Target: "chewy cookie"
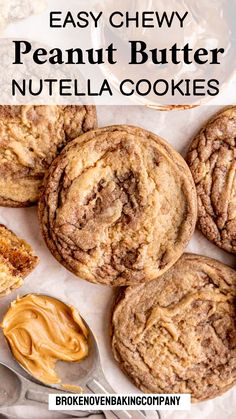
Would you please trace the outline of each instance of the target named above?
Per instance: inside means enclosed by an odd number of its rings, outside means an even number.
[[[23,279],[34,269],[38,262],[38,257],[34,253],[30,245],[23,240],[18,237],[11,231],[4,226],[0,224],[0,297],[9,293],[14,289],[19,287],[23,284]]]
[[[236,253],[236,151],[236,107],[231,107],[216,114],[203,128],[192,143],[187,156],[187,160],[195,182],[198,196],[198,225],[203,234],[211,241],[221,248],[232,253]]]
[[[124,371],[142,391],[149,393],[191,393],[193,401],[199,401],[215,397],[223,393],[236,383],[236,313],[235,309],[236,289],[236,271],[217,261],[209,258],[185,253],[168,272],[156,280],[134,287],[127,288],[125,292],[121,293],[113,313],[112,322],[112,344],[114,356]]]
[[[96,109],[92,106],[0,106],[0,205],[14,207],[22,207],[31,205],[37,202],[39,195],[39,191],[45,172],[53,160],[68,141],[87,131],[96,127]]]
[[[44,189],[39,205],[39,214],[43,234],[47,244],[53,255],[67,268],[82,278],[92,282],[116,286],[131,285],[154,279],[171,267],[183,252],[194,230],[197,214],[195,188],[189,169],[182,157],[169,145],[157,136],[143,129],[124,125],[108,127],[89,132],[70,143],[53,163],[45,180]]]

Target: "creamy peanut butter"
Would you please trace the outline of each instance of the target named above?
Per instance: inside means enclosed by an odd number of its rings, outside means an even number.
[[[32,294],[16,299],[11,305],[5,316],[1,325],[5,336],[10,346],[12,352],[16,360],[37,379],[47,384],[60,384],[61,380],[55,371],[56,361],[76,362],[80,361],[87,356],[89,348],[88,345],[88,331],[76,309],[63,303],[51,297],[40,295]]]
[[[82,394],[83,392],[83,388],[79,386],[67,384],[62,384],[61,387],[63,389],[73,393]]]

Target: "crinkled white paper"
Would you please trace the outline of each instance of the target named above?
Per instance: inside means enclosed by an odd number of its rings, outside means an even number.
[[[22,295],[33,292],[47,294],[58,298],[77,307],[97,337],[101,354],[103,367],[108,380],[116,392],[137,392],[137,390],[120,370],[118,366],[113,359],[110,346],[109,325],[112,302],[113,290],[104,286],[94,285],[79,279],[62,267],[50,254],[40,234],[36,208],[17,209],[5,208],[0,208],[0,221],[26,240],[32,245],[40,259],[39,265],[26,280],[23,288],[0,300],[0,319],[6,310],[11,300],[15,299],[17,295]],[[183,111],[161,112],[142,107],[102,107],[98,108],[99,126],[115,124],[128,124],[137,125],[157,133],[169,141],[178,151],[184,155],[191,140],[205,121],[220,108],[210,106]],[[212,419],[235,419],[236,403],[236,388],[213,400],[193,405],[191,412],[161,412],[161,419]],[[188,247],[188,251],[212,257],[232,266],[235,267],[235,257],[219,249],[204,238],[200,231],[195,233]],[[8,348],[1,334],[0,336],[0,361],[6,361],[11,365],[15,365]],[[38,418],[39,413],[27,409],[24,418]],[[41,410],[39,416],[44,417]],[[150,419],[152,415],[148,413]]]

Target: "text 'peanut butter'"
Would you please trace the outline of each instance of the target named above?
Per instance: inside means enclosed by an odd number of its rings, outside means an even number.
[[[61,383],[61,379],[57,374],[55,370],[56,361],[79,362],[88,355],[88,331],[77,311],[74,307],[68,306],[62,302],[50,297],[41,295],[27,295],[12,302],[10,307],[3,320],[2,325],[3,332],[10,346],[12,352],[16,360],[37,379],[47,384],[56,384]]]

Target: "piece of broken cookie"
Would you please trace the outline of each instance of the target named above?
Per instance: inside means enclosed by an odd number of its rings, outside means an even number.
[[[14,289],[19,288],[22,284],[25,277],[34,269],[38,262],[38,257],[34,253],[30,245],[20,238],[16,236],[13,232],[4,226],[0,224],[0,297],[5,295],[9,293]]]

